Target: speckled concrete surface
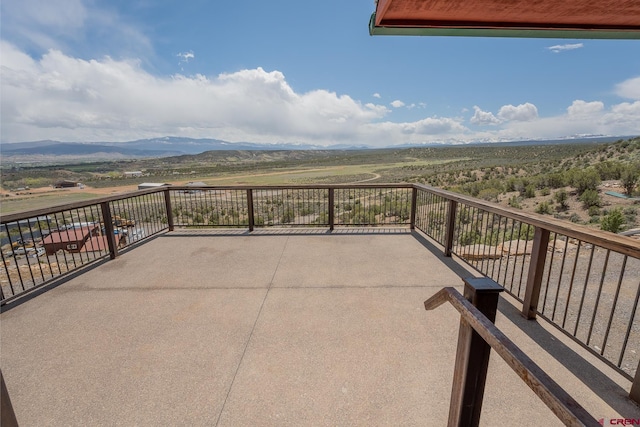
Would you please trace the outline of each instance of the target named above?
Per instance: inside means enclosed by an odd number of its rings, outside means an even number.
[[[461,275],[470,276],[466,269],[440,256],[421,234],[366,234],[190,235],[166,234],[1,314],[0,363],[21,426],[96,425],[308,426],[329,425],[441,425],[446,424],[459,317],[450,305],[425,313],[422,302],[443,286],[461,286]],[[503,297],[496,324],[598,418],[639,417],[638,407],[624,397],[628,382],[547,326],[519,318],[512,300]],[[555,425],[559,422],[495,354],[491,359],[482,425]]]

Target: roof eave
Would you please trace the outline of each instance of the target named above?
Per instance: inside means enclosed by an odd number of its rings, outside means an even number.
[[[418,26],[394,26],[376,25],[376,14],[372,13],[368,27],[370,35],[426,36],[491,37],[520,38],[548,38],[571,39],[640,39],[640,30],[593,29],[581,28],[572,29],[560,28],[538,28],[516,27],[494,28],[470,27],[458,26],[454,27]]]

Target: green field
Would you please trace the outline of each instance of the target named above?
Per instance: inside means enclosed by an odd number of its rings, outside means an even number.
[[[45,208],[57,205],[88,200],[100,197],[101,195],[89,192],[64,192],[66,193],[48,194],[34,194],[29,196],[13,197],[4,197],[0,203],[0,213],[5,214],[30,210]]]

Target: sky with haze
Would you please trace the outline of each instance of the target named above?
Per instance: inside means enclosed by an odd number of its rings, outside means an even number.
[[[3,0],[0,4],[0,143],[51,139],[76,142],[122,141],[167,136],[220,139],[235,142],[369,145],[375,147],[412,143],[450,143],[528,139],[552,139],[578,135],[640,135],[640,40],[582,40],[368,36],[368,20],[375,7],[373,0],[327,0],[320,2],[293,0],[184,0]]]

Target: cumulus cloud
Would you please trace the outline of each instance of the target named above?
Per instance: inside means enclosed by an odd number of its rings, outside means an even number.
[[[380,99],[381,97],[382,96],[378,93],[374,93],[372,96],[375,98],[376,98]]]
[[[525,103],[517,106],[511,105],[506,105],[502,106],[498,112],[497,116],[500,120],[505,121],[530,121],[536,119],[538,116],[538,112],[537,107],[533,104],[529,103]]]
[[[640,76],[623,81],[615,86],[615,93],[619,96],[625,98],[636,100],[640,100]]]
[[[90,61],[71,57],[53,49],[36,61],[9,43],[1,42],[3,65],[1,73],[2,105],[2,141],[54,138],[69,140],[123,139],[170,134],[216,137],[233,140],[250,138],[258,141],[273,142],[284,140],[328,141],[355,137],[359,126],[382,118],[390,111],[387,107],[371,103],[363,104],[348,96],[325,90],[316,90],[296,94],[280,71],[266,71],[261,68],[221,74],[215,77],[175,75],[164,78],[154,76],[143,70],[139,61],[120,61],[107,57]]]
[[[32,57],[11,43],[0,40],[2,63],[0,70],[0,139],[2,143],[46,139],[73,141],[121,141],[170,135],[268,143],[281,141],[319,144],[356,143],[380,146],[409,143],[552,138],[575,134],[606,134],[611,135],[640,134],[640,100],[607,106],[599,101],[574,100],[563,115],[539,118],[534,104],[505,105],[495,114],[475,106],[471,124],[493,124],[481,131],[467,129],[462,118],[436,116],[422,117],[414,121],[393,122],[387,118],[394,107],[375,103],[364,103],[347,95],[324,89],[296,92],[289,84],[284,74],[278,70],[246,69],[214,76],[177,74],[170,76],[158,76],[145,71],[139,59],[119,60],[106,56],[93,59],[81,59],[53,49],[40,57]],[[424,104],[420,103],[412,111],[415,115]]]
[[[405,103],[399,100],[394,100],[389,104],[395,108],[400,108],[406,105],[405,104]]]
[[[568,114],[570,117],[594,115],[600,113],[604,110],[604,103],[600,101],[586,102],[582,100],[575,100],[567,109]]]
[[[483,111],[479,106],[473,106],[474,114],[470,121],[472,124],[481,125],[496,125],[502,122],[492,114],[492,113],[487,111]]]
[[[559,53],[565,51],[579,49],[584,47],[584,43],[578,43],[574,44],[568,44],[556,45],[548,47],[546,48],[549,50],[555,53]]]

